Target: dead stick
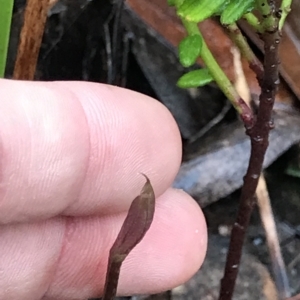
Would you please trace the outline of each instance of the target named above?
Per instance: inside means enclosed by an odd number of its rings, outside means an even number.
[[[237,26],[235,22],[227,27],[229,34],[231,38],[239,49],[242,55],[248,62],[250,67],[254,72],[256,75],[259,82],[263,79],[263,76],[264,72],[263,67],[260,61],[256,56],[252,50],[249,45],[238,26]]]
[[[284,262],[282,256],[275,223],[274,217],[266,184],[263,174],[261,174],[256,192],[260,215],[265,232],[267,241],[268,248],[271,259],[272,267],[277,289],[281,300],[291,296],[289,288],[288,279]]]
[[[49,4],[49,0],[27,0],[24,18],[24,23],[22,28],[16,61],[14,71],[13,78],[21,80],[33,80],[36,68],[39,53],[45,26]]]

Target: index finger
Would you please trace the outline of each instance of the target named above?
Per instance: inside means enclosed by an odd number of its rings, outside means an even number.
[[[140,173],[145,173],[151,180],[157,196],[163,193],[171,184],[178,170],[181,158],[181,142],[177,126],[168,110],[158,102],[146,96],[124,89],[94,83],[76,82],[53,82],[43,83],[0,80],[0,136],[1,140],[0,157],[1,170],[0,179],[0,223],[7,223],[49,218],[57,215],[78,216],[97,214],[117,213],[128,208],[129,204],[138,193],[144,181]]]

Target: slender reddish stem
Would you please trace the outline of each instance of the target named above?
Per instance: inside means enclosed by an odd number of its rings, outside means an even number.
[[[278,47],[280,38],[277,30],[270,32],[265,32],[262,36],[264,43],[265,54],[264,63],[264,75],[260,83],[261,89],[260,101],[256,118],[252,127],[246,127],[246,132],[249,136],[251,141],[251,151],[249,164],[247,172],[244,178],[244,184],[242,188],[240,199],[240,204],[237,217],[233,227],[230,242],[225,269],[224,276],[221,282],[221,286],[219,300],[228,300],[232,299],[242,253],[242,249],[247,229],[253,209],[256,203],[255,194],[260,173],[261,173],[265,154],[269,143],[269,132],[274,126],[272,120],[272,111],[275,99],[275,95],[277,90],[277,86],[279,82],[278,71]]]

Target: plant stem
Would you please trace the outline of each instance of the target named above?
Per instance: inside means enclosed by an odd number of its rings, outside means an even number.
[[[241,99],[236,90],[228,78],[215,59],[212,54],[203,38],[201,33],[198,27],[197,23],[192,22],[182,19],[182,21],[189,35],[197,34],[201,36],[203,42],[200,55],[205,64],[213,78],[225,95],[230,101],[241,117],[244,123],[247,124],[247,127],[251,127],[253,122],[253,115],[252,111],[242,98]]]
[[[6,64],[9,40],[11,23],[13,6],[14,0],[0,0],[0,77],[4,77]]]
[[[291,10],[291,6],[292,0],[283,0],[281,4],[281,8],[280,6],[282,12],[281,17],[279,21],[279,30],[281,31],[285,22],[287,16]]]
[[[235,43],[239,49],[242,55],[248,62],[250,67],[255,73],[259,82],[262,80],[263,76],[263,67],[261,63],[253,52],[246,40],[245,38],[236,24],[237,23],[235,23],[228,25],[228,29],[230,34],[230,36]]]
[[[228,300],[232,299],[243,247],[245,236],[253,209],[256,203],[255,197],[255,193],[262,168],[265,154],[268,146],[269,131],[274,127],[271,116],[278,84],[279,83],[278,70],[278,49],[280,38],[278,30],[274,30],[274,24],[278,28],[272,21],[266,23],[270,26],[262,35],[262,39],[264,42],[265,55],[264,60],[264,79],[260,82],[261,88],[261,93],[257,116],[256,120],[252,128],[248,128],[245,132],[249,135],[251,142],[251,151],[249,165],[245,176],[240,198],[240,203],[236,220],[232,230],[231,237],[223,279],[221,281],[221,286],[219,300]],[[272,20],[276,19],[275,14],[277,13],[273,12]]]
[[[106,276],[105,286],[104,288],[102,300],[113,300],[116,296],[117,289],[120,273],[121,268],[123,261],[124,260],[119,260],[114,258],[114,257],[110,254]]]
[[[248,23],[250,25],[258,32],[261,32],[262,30],[261,25],[259,20],[254,14],[250,12],[250,13],[245,14],[243,17]]]
[[[275,8],[272,1],[266,0],[256,0],[256,6],[257,8],[260,12],[263,18],[263,20],[261,23],[262,28],[262,32],[269,31],[273,31],[277,29],[277,25],[278,21],[277,17],[274,12],[275,12]]]

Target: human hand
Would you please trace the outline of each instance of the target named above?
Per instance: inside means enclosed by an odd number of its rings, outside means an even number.
[[[207,237],[205,221],[197,204],[186,193],[169,188],[180,166],[181,154],[180,136],[176,124],[169,112],[158,102],[146,96],[123,89],[94,83],[76,82],[52,82],[46,83],[0,80],[0,242],[0,299],[18,300],[59,299],[84,299],[101,295],[103,289],[109,250],[117,235],[132,200],[139,194],[145,179],[140,173],[146,174],[150,179],[155,191],[157,204],[154,220],[145,237],[128,256],[122,266],[118,294],[156,293],[176,286],[184,282],[198,270],[205,256]]]

